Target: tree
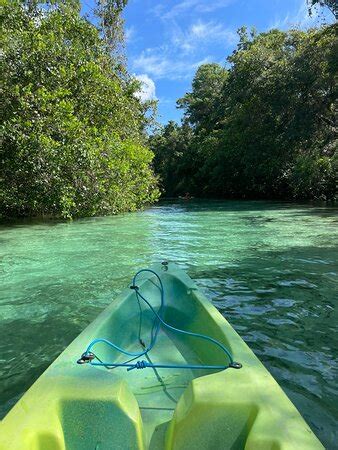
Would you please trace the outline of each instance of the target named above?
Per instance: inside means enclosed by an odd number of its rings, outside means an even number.
[[[177,102],[184,110],[183,125],[174,127],[175,144],[180,143],[180,158],[175,160],[175,170],[166,171],[169,165],[163,164],[160,173],[168,193],[176,191],[171,188],[179,184],[181,192],[187,190],[195,195],[219,197],[283,198],[319,198],[330,199],[335,196],[336,147],[337,129],[335,107],[337,99],[336,79],[337,71],[337,25],[306,31],[291,30],[287,32],[275,30],[260,34],[250,33],[244,28],[239,30],[240,41],[236,50],[227,60],[231,67],[227,70],[215,64],[202,65],[197,71],[192,84],[192,90]],[[155,154],[172,155],[172,136],[165,127],[161,133],[153,138],[152,145]],[[187,124],[191,127],[189,140],[182,145],[182,130]],[[182,168],[190,175],[185,178]]]
[[[5,215],[35,215],[48,214],[65,217],[114,213],[137,208],[157,198],[156,180],[150,167],[153,155],[146,145],[146,134],[148,105],[140,102],[135,94],[140,84],[125,72],[122,77],[116,60],[107,49],[98,29],[79,15],[79,2],[55,2],[43,4],[34,1],[26,2],[12,0],[4,3],[3,12],[3,68],[4,80],[2,117],[3,127],[3,139],[0,157],[0,214]]]
[[[312,197],[313,191],[299,191],[293,184],[291,174],[297,159],[311,156],[314,160],[328,157],[327,150],[335,139],[334,117],[335,87],[335,74],[332,64],[335,45],[335,27],[331,26],[318,30],[281,32],[276,30],[256,36],[244,48],[240,48],[229,60],[233,66],[224,93],[231,110],[231,114],[224,130],[222,142],[223,148],[228,149],[232,163],[237,168],[238,180],[235,184],[245,195],[292,196]],[[333,167],[331,158],[329,164],[328,177],[324,183],[322,193],[325,197],[334,195],[330,189],[324,189],[324,185],[332,186]]]
[[[192,92],[185,94],[184,97],[177,100],[177,104],[179,108],[184,109],[185,113],[185,120],[200,130],[202,129],[209,130],[214,127],[217,122],[220,115],[219,104],[218,100],[225,82],[228,76],[228,71],[224,68],[217,64],[213,63],[214,64],[203,64],[198,69],[192,83]]]
[[[195,166],[194,161],[196,161],[196,154],[193,155],[193,161],[190,156],[192,133],[192,129],[187,123],[180,127],[174,121],[169,121],[167,125],[161,129],[161,131],[150,138],[150,146],[155,155],[154,162],[155,171],[159,175],[162,188],[169,197],[180,195],[187,191],[190,192],[194,191],[193,184],[195,180],[193,171]]]

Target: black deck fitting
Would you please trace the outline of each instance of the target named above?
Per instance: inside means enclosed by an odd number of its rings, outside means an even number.
[[[80,359],[77,360],[77,364],[84,364],[89,362],[95,359],[95,355],[93,353],[89,352],[90,353],[83,353]]]
[[[238,369],[242,368],[242,364],[238,362],[232,361],[234,362],[230,363],[229,367],[236,369]]]

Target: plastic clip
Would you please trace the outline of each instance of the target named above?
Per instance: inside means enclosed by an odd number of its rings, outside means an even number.
[[[83,353],[80,359],[77,360],[77,364],[83,364],[88,363],[94,359],[95,359],[95,355],[93,353],[89,352],[90,353]]]
[[[238,369],[242,368],[242,364],[238,362],[233,361],[233,362],[229,364],[230,369],[231,368]]]

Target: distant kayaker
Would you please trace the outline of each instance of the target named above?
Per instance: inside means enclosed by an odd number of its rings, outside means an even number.
[[[180,199],[186,200],[190,200],[194,198],[195,197],[191,196],[189,192],[186,192],[184,196],[179,196]]]

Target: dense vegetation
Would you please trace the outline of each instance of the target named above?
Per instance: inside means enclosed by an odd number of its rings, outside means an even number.
[[[98,2],[96,27],[80,15],[80,1],[59,1],[9,0],[2,3],[3,85],[3,104],[2,111],[3,135],[0,153],[0,216],[49,215],[67,217],[113,213],[137,208],[157,197],[156,179],[151,169],[152,153],[146,146],[149,104],[142,103],[135,94],[139,88],[138,82],[127,74],[121,52],[123,28],[120,14],[127,0],[109,0],[105,2]]]
[[[337,24],[314,30],[305,31],[293,30],[286,32],[275,30],[260,34],[248,33],[244,27],[239,32],[240,39],[237,49],[228,59],[228,64],[226,68],[216,64],[206,64],[198,68],[192,84],[192,90],[176,103],[185,111],[181,126],[171,121],[151,138],[151,146],[155,154],[154,165],[162,180],[162,186],[166,196],[176,196],[187,192],[196,196],[269,198],[314,198],[333,199],[336,190],[335,175],[337,170],[336,141],[337,128],[335,110],[337,95]]]

